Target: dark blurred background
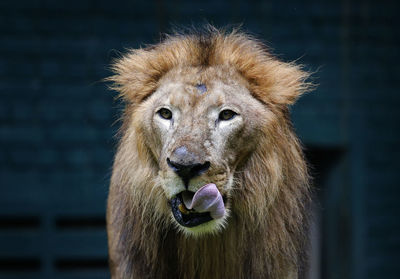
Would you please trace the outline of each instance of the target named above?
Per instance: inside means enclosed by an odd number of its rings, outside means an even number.
[[[0,278],[109,278],[105,225],[105,206],[113,155],[116,143],[114,135],[119,125],[117,121],[121,106],[101,80],[111,74],[107,66],[127,48],[134,48],[159,41],[160,33],[170,30],[172,25],[181,26],[200,25],[206,21],[219,26],[243,23],[243,29],[265,41],[283,61],[297,60],[313,72],[318,89],[304,97],[291,109],[295,128],[305,146],[315,180],[316,204],[314,208],[314,224],[311,231],[312,245],[310,279],[330,279],[399,278],[400,271],[399,172],[400,143],[399,48],[399,4],[395,1],[325,1],[311,0],[303,1],[207,0],[203,1],[163,0],[135,1],[42,1],[2,0],[0,6]]]

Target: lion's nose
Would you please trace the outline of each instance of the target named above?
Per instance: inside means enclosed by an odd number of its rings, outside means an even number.
[[[206,161],[206,162],[202,164],[200,163],[193,164],[189,164],[185,165],[186,164],[180,164],[176,162],[172,161],[168,158],[167,157],[167,162],[170,167],[181,177],[185,185],[185,187],[188,187],[188,183],[192,178],[197,176],[203,173],[208,170],[210,166],[210,162]]]
[[[171,159],[167,157],[167,163],[169,167],[173,169],[176,174],[181,177],[186,187],[188,187],[188,183],[192,178],[200,175],[209,169],[210,165],[209,160],[203,163],[192,153],[188,151],[186,147],[183,146],[176,149],[173,153]]]

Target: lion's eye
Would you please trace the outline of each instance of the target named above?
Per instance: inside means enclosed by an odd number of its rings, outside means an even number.
[[[157,112],[160,116],[161,117],[168,120],[172,118],[172,112],[168,109],[164,108],[160,108],[162,109],[158,110],[158,112]]]
[[[237,114],[237,113],[231,110],[224,110],[220,112],[219,116],[219,120],[221,120],[225,121],[233,119]]]

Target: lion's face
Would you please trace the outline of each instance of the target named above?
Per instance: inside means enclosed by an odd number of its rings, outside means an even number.
[[[235,172],[240,164],[244,162],[255,146],[263,124],[268,113],[263,105],[251,95],[240,76],[222,67],[204,69],[192,68],[186,68],[174,69],[161,79],[157,90],[144,103],[143,109],[145,114],[144,129],[149,139],[147,143],[158,163],[158,181],[164,191],[171,208],[171,214],[180,228],[189,233],[199,233],[215,231],[225,223],[230,211],[232,190],[235,186],[234,181]],[[195,210],[189,210],[183,206],[182,195],[191,196],[206,184],[214,184],[223,198],[225,210],[222,217],[215,220],[206,213],[200,213]]]

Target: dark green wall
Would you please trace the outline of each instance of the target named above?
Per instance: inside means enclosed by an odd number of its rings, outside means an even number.
[[[266,42],[281,59],[305,64],[319,85],[316,91],[303,97],[292,109],[295,127],[307,149],[315,178],[317,204],[315,209],[318,236],[313,243],[318,249],[315,271],[323,278],[372,278],[397,278],[400,271],[400,242],[399,163],[400,77],[398,4],[394,1],[244,1],[240,0],[188,1],[7,1],[0,1],[0,265],[0,278],[108,278],[104,211],[115,143],[113,136],[118,127],[119,104],[113,101],[114,95],[101,80],[111,74],[107,69],[111,61],[127,48],[158,42],[160,32],[168,31],[171,26],[198,25],[207,21],[219,26],[242,23],[244,28]]]

